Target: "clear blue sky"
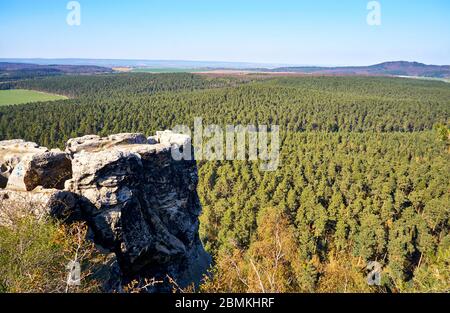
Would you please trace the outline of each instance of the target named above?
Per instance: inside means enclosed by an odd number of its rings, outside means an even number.
[[[0,0],[0,58],[96,58],[231,61],[323,65],[364,65],[390,60],[404,60],[438,64],[450,64],[450,0],[380,0],[382,26],[369,26],[366,21],[368,0],[130,0],[79,0],[81,7],[81,26],[69,27],[66,22],[68,0]]]

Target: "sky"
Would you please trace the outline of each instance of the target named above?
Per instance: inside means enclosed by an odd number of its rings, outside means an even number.
[[[244,62],[308,65],[366,65],[395,60],[415,61],[431,64],[450,64],[450,0],[379,0],[381,25],[368,25],[367,16],[374,11],[366,9],[370,0],[129,0],[80,0],[80,26],[70,26],[67,22],[67,15],[72,12],[67,9],[68,0],[0,0],[0,58],[68,58],[135,59],[214,61]]]

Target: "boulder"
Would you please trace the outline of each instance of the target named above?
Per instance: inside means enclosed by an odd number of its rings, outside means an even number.
[[[90,152],[100,151],[115,146],[119,145],[136,144],[147,144],[147,138],[143,134],[135,133],[123,133],[121,134],[111,135],[107,137],[102,137],[95,135],[89,135],[77,138],[71,139],[67,142],[66,147],[66,151],[73,154],[83,151]]]
[[[157,137],[155,136],[151,136],[147,138],[147,143],[152,145],[153,144],[157,144],[158,142]]]
[[[0,188],[5,188],[7,184],[9,177],[13,171],[16,166],[24,159],[32,157],[34,155],[43,153],[48,152],[48,149],[44,147],[40,147],[35,143],[31,142],[27,142],[23,140],[10,140],[6,141],[0,141]]]
[[[29,155],[21,159],[20,163],[17,164],[12,171],[11,175],[9,176],[6,188],[12,190],[31,191],[37,187],[41,186],[47,189],[63,189],[65,181],[72,176],[72,169],[71,162],[66,153],[60,152],[45,152],[40,154]]]
[[[162,144],[167,145],[174,145],[183,146],[191,144],[191,137],[187,135],[175,133],[169,130],[165,130],[167,131],[158,131],[156,134],[156,141]]]

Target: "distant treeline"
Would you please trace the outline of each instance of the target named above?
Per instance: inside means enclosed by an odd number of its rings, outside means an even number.
[[[20,80],[62,75],[69,74],[88,74],[111,73],[113,69],[99,66],[81,65],[43,65],[20,63],[16,63],[0,62],[0,82]],[[7,89],[4,86],[3,89]]]
[[[415,76],[439,78],[450,78],[450,66],[448,65],[441,66],[437,65],[428,65],[416,62],[395,61],[393,62],[387,62],[369,66],[330,67],[284,67],[267,70],[265,71],[274,72],[291,72],[328,75],[352,75],[399,76]]]

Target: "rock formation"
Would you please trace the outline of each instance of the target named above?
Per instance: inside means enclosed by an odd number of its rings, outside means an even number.
[[[177,161],[172,158],[171,151],[172,146],[190,143],[190,137],[166,131],[149,138],[141,134],[118,134],[103,138],[96,136],[87,136],[68,140],[65,152],[49,150],[20,140],[0,142],[0,188],[0,223],[7,221],[2,209],[13,203],[29,206],[37,214],[50,214],[67,222],[79,220],[85,221],[89,226],[92,239],[101,249],[115,254],[120,272],[121,284],[126,283],[133,279],[154,278],[162,280],[169,276],[182,287],[198,283],[206,272],[211,260],[200,242],[198,231],[201,208],[196,190],[198,179],[196,161]],[[169,291],[167,283],[148,291]]]

